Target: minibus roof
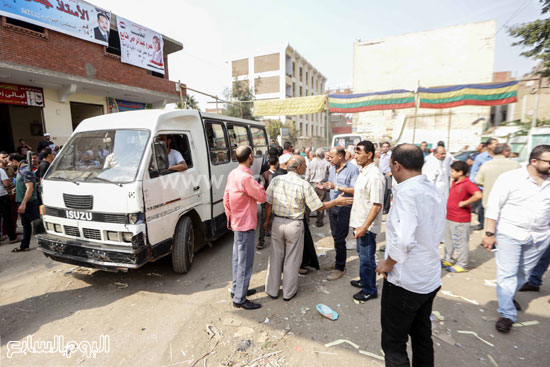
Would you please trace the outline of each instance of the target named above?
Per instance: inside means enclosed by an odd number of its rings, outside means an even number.
[[[201,114],[204,118],[221,119],[227,121],[262,126],[266,125],[262,122],[254,121],[208,113],[200,113],[196,110],[180,110],[182,109],[167,110],[154,109],[150,110],[129,111],[107,114],[86,119],[81,122],[77,127],[74,132],[75,133],[90,131],[120,129],[146,129],[154,132],[165,130],[172,130],[185,127],[179,124],[186,121],[194,122]],[[174,118],[178,118],[178,125],[174,124]]]

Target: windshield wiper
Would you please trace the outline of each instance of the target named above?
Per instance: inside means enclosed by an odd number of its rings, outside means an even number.
[[[80,184],[78,181],[74,181],[63,177],[48,177],[47,179],[55,180],[59,180],[64,181],[71,182],[77,185],[81,185]]]
[[[109,183],[122,187],[122,184],[114,182],[104,178],[97,176],[92,179],[93,180],[98,180],[100,181]]]

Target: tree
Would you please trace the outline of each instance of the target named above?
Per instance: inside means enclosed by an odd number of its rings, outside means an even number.
[[[233,88],[225,90],[225,99],[234,103],[226,103],[222,114],[226,116],[232,116],[252,120],[256,120],[252,113],[253,105],[253,101],[255,100],[254,91],[250,88],[246,88],[243,83],[239,82],[236,78],[233,84]]]
[[[299,135],[299,132],[294,122],[288,121],[283,124],[280,120],[266,120],[266,129],[270,138],[275,142],[280,133],[280,128],[287,128],[289,131],[289,137],[284,139],[289,141],[293,144],[295,144]]]
[[[194,96],[187,95],[185,99],[184,100],[184,108],[187,109],[199,110],[199,106],[198,102],[195,98]],[[182,108],[180,102],[177,102],[177,106],[178,108]]]
[[[519,39],[518,41],[513,43],[513,46],[522,46],[529,49],[521,53],[522,56],[533,58],[541,62],[540,69],[536,72],[543,77],[550,77],[550,18],[540,19],[513,27],[509,28],[509,33],[510,35]],[[541,13],[542,15],[550,13],[550,0],[540,0],[542,7]]]

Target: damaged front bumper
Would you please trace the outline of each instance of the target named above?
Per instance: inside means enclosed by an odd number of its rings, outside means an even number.
[[[38,245],[38,249],[43,252],[45,256],[57,261],[82,266],[95,268],[110,271],[114,271],[131,269],[135,269],[140,267],[149,261],[151,255],[144,243],[143,233],[136,235],[131,246],[117,246],[91,242],[79,239],[67,238],[49,234],[41,234],[37,235]]]

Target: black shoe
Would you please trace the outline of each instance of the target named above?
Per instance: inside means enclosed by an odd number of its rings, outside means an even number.
[[[377,250],[381,252],[385,252],[385,250],[386,246],[382,246]]]
[[[519,303],[514,299],[513,298],[513,303],[517,311],[521,311],[522,309]]]
[[[484,226],[483,228],[483,225],[479,224],[470,228],[474,231],[483,230]]]
[[[251,296],[257,293],[257,290],[255,289],[249,289],[247,292],[246,296]],[[234,294],[232,291],[231,293],[231,298],[235,297],[234,296]]]
[[[250,301],[246,299],[245,300],[245,301],[239,304],[240,303],[237,303],[233,302],[233,306],[236,308],[242,308],[246,310],[250,310],[257,309],[262,307],[261,304]]]
[[[363,287],[363,285],[360,280],[353,280],[349,283],[354,287],[362,289]]]
[[[315,225],[319,228],[323,227],[324,225],[324,223],[318,223]]]
[[[291,300],[296,296],[298,292],[296,292],[292,297],[288,298],[283,298],[284,301],[287,302]]]
[[[527,282],[519,289],[519,292],[526,292],[533,291],[538,292],[540,291],[540,287],[539,286],[535,286]]]
[[[257,249],[263,249],[265,245],[265,242],[259,242],[256,246]]]
[[[507,318],[502,317],[500,318],[499,318],[495,325],[497,330],[501,332],[509,332],[512,327],[513,323],[513,321],[512,320]]]
[[[377,294],[371,295],[364,293],[362,290],[360,291],[354,295],[353,296],[354,299],[361,302],[365,302],[371,300],[371,299],[375,299],[377,298]]]

